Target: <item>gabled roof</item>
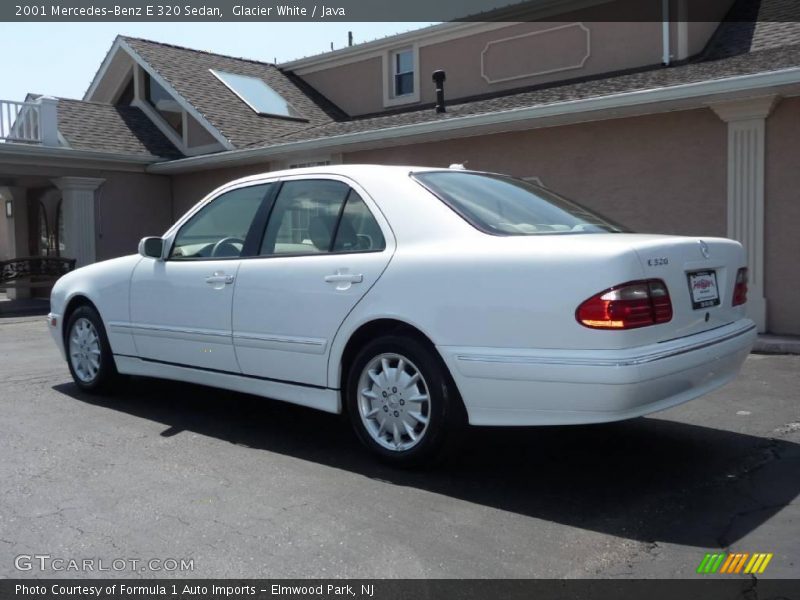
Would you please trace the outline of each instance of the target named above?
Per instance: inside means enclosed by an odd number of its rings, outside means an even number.
[[[139,155],[173,159],[183,156],[140,109],[129,106],[119,106],[69,99],[59,98],[57,106],[59,131],[71,148],[79,150],[91,150],[133,156]]]
[[[612,106],[623,97],[626,106],[652,105],[665,99],[692,98],[697,107],[740,85],[760,90],[761,81],[781,81],[784,90],[797,94],[800,78],[800,18],[790,18],[800,12],[798,0],[737,0],[727,21],[722,23],[701,55],[668,67],[656,66],[540,85],[471,98],[449,99],[446,114],[435,113],[432,105],[422,105],[356,118],[349,117],[300,78],[269,63],[226,56],[130,37],[118,37],[111,52],[123,48],[171,88],[193,115],[217,130],[216,135],[232,151],[190,158],[177,163],[160,165],[153,170],[186,169],[195,164],[219,164],[250,159],[257,154],[304,153],[325,147],[341,149],[367,138],[380,144],[393,137],[420,135],[433,131],[443,135],[487,123],[515,123],[564,114],[573,120],[588,118],[585,111],[597,111],[596,106]],[[179,154],[140,110],[78,101],[62,101],[64,135],[72,145],[118,152],[148,153],[160,157],[173,157]],[[209,71],[213,69],[258,78],[278,92],[309,120],[301,121],[258,115]]]
[[[131,37],[120,38],[166,81],[213,126],[237,148],[257,143],[266,144],[309,127],[325,125],[345,116],[340,110],[305,83],[285,74],[272,64],[220,55]],[[256,113],[211,73],[210,69],[259,78],[290,102],[308,121],[304,122],[260,115]]]

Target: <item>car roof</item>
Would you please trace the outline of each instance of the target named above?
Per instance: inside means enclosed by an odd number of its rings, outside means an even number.
[[[344,165],[325,165],[269,171],[246,176],[226,183],[224,187],[269,178],[303,175],[341,175],[356,178],[360,175],[382,173],[396,175],[406,175],[410,173],[448,170],[448,167],[401,166],[395,166],[371,164],[348,164]]]

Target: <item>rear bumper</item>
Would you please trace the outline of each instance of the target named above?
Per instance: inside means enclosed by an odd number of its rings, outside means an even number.
[[[734,379],[756,339],[756,326],[750,319],[742,319],[729,325],[681,339],[625,350],[563,350],[487,348],[440,346],[439,349],[453,376],[466,406],[471,424],[513,426],[556,424],[581,424],[623,420],[666,409],[714,390]]]

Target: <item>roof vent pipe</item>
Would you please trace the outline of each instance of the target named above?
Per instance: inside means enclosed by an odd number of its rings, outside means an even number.
[[[436,86],[436,105],[435,109],[437,113],[442,113],[446,112],[444,96],[444,82],[446,79],[446,75],[444,70],[437,70],[432,73],[432,78]]]
[[[662,62],[663,66],[669,66],[671,62],[670,33],[670,27],[671,23],[670,19],[669,10],[670,5],[669,0],[662,0],[662,47],[663,51]]]

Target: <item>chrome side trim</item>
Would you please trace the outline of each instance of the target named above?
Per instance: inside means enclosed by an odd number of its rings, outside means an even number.
[[[259,334],[234,332],[233,337],[235,346],[262,349],[273,349],[283,351],[317,354],[323,354],[327,346],[327,339],[280,335],[274,334]]]
[[[649,363],[703,349],[722,343],[749,333],[756,329],[756,325],[752,325],[714,339],[665,351],[627,358],[611,358],[607,359],[591,358],[564,358],[487,355],[472,355],[460,354],[456,355],[456,360],[468,362],[551,365],[576,366],[621,367],[635,366]]]
[[[163,325],[136,324],[119,321],[113,321],[108,324],[111,332],[163,338],[171,338],[192,341],[211,341],[217,343],[232,342],[239,346],[260,349],[275,349],[285,351],[319,354],[323,354],[327,347],[327,340],[323,339],[271,334],[233,333],[227,331],[174,327]]]
[[[217,343],[222,343],[224,339],[231,340],[231,333],[228,331],[172,327],[164,325],[135,324],[116,321],[118,322],[109,322],[109,328],[112,332],[119,333],[129,333],[134,335],[138,335],[151,337],[170,338],[194,341],[206,341],[210,339]]]

